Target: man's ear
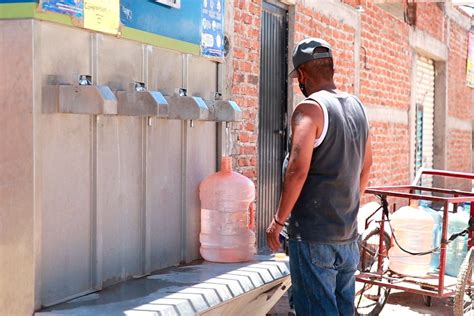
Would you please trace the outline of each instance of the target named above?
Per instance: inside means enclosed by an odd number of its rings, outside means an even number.
[[[301,68],[301,67],[297,69],[298,74],[298,78],[300,82],[304,82],[305,76],[303,70]]]

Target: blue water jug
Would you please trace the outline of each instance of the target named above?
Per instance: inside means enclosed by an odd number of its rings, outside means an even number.
[[[431,215],[434,221],[433,236],[433,248],[439,248],[441,243],[442,233],[442,216],[440,212],[433,210],[430,206],[431,202],[427,201],[420,201],[419,206],[429,214]],[[432,273],[439,268],[440,256],[440,251],[439,249],[433,252],[430,264],[430,269]]]
[[[467,248],[468,236],[467,235],[463,236],[459,236],[448,244],[447,251],[446,270],[446,274],[453,277],[457,277],[459,272],[460,267],[467,253]],[[465,207],[459,206],[457,209],[457,213],[449,213],[448,220],[448,238],[454,233],[458,233],[462,231],[468,227],[470,207]],[[451,207],[452,210],[452,204]]]

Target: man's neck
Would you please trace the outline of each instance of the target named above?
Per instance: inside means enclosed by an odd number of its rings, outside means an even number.
[[[312,89],[311,90],[309,94],[311,95],[312,94],[323,90],[330,91],[336,90],[337,88],[334,82],[331,82],[327,83],[321,84],[317,86]]]

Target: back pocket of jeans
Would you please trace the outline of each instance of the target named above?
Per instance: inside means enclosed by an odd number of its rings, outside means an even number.
[[[311,259],[312,263],[321,268],[331,269],[335,269],[335,259],[336,255],[334,251],[331,246],[323,244],[309,243]]]

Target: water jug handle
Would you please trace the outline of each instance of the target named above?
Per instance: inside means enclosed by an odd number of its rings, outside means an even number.
[[[250,229],[254,229],[255,221],[255,209],[254,202],[252,201],[249,206],[249,221],[248,228]]]

